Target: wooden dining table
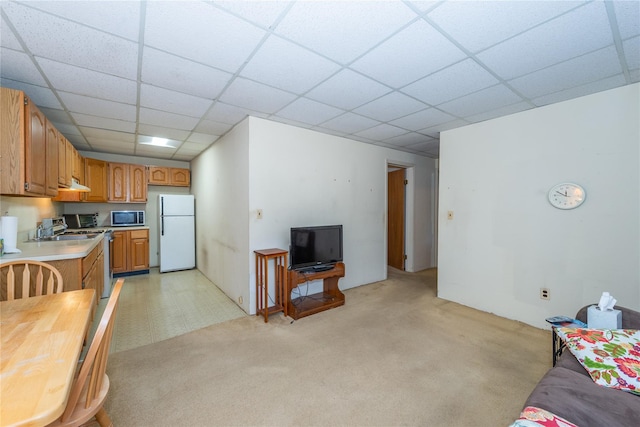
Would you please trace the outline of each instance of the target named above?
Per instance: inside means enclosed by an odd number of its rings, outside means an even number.
[[[16,300],[0,302],[0,426],[45,426],[60,417],[65,408],[76,371],[84,340],[91,322],[96,295],[93,288]]]

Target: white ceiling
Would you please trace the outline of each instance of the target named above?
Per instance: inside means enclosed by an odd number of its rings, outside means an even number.
[[[640,81],[640,2],[634,1],[209,1],[1,1],[0,85],[24,90],[78,150],[189,161],[248,115],[437,158],[441,131]],[[178,148],[159,148],[137,143],[152,136],[177,140]]]

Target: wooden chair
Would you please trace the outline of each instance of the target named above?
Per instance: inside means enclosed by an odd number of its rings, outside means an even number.
[[[106,370],[117,306],[120,292],[124,282],[122,278],[117,280],[112,292],[86,356],[75,379],[71,389],[67,405],[61,417],[47,427],[72,426],[79,426],[84,424],[95,417],[101,427],[114,426],[103,407],[110,385]]]
[[[3,295],[2,300],[13,300],[17,298],[28,298],[32,296],[39,296],[45,294],[61,293],[63,290],[63,280],[59,271],[52,265],[37,261],[29,260],[23,260],[8,262],[0,265],[3,278],[6,270],[6,296]],[[31,296],[32,270],[38,268],[34,279],[35,283],[34,294]],[[16,274],[16,270],[20,270],[19,266],[22,266],[22,274]],[[16,276],[22,276],[22,280],[16,280]],[[48,272],[48,278],[45,278],[45,272]],[[18,290],[20,290],[20,295],[16,296]],[[46,290],[45,287],[45,280],[46,280]]]

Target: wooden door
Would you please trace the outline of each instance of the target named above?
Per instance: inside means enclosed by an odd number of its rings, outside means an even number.
[[[46,194],[46,172],[45,168],[46,156],[46,118],[35,105],[32,101],[27,98],[27,103],[25,108],[27,124],[25,128],[26,132],[25,143],[25,191],[34,194],[38,194],[42,195]]]
[[[405,169],[400,169],[388,173],[388,265],[398,269],[404,270],[405,250],[404,234],[405,230],[404,220],[405,216]]]
[[[145,270],[149,269],[149,239],[148,230],[133,230],[129,232],[130,234],[130,254],[129,259],[130,263],[129,267],[130,271]]]
[[[147,184],[146,167],[143,165],[133,165],[129,165],[129,202],[147,202]]]
[[[45,194],[51,196],[56,196],[58,192],[58,183],[59,151],[59,134],[57,130],[50,121],[45,119],[45,138],[46,146],[44,166],[45,172]]]
[[[109,195],[108,200],[111,202],[124,202],[128,201],[128,192],[129,188],[128,179],[128,165],[119,163],[108,163],[108,177],[109,181],[108,190]]]

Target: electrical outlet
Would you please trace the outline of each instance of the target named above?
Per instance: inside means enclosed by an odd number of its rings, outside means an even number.
[[[450,211],[447,212],[447,219],[449,220],[453,220],[454,216],[454,212],[450,210]]]
[[[257,219],[262,219],[263,217],[263,213],[262,209],[257,209]]]
[[[540,288],[540,298],[544,300],[550,300],[550,289],[546,288]]]

